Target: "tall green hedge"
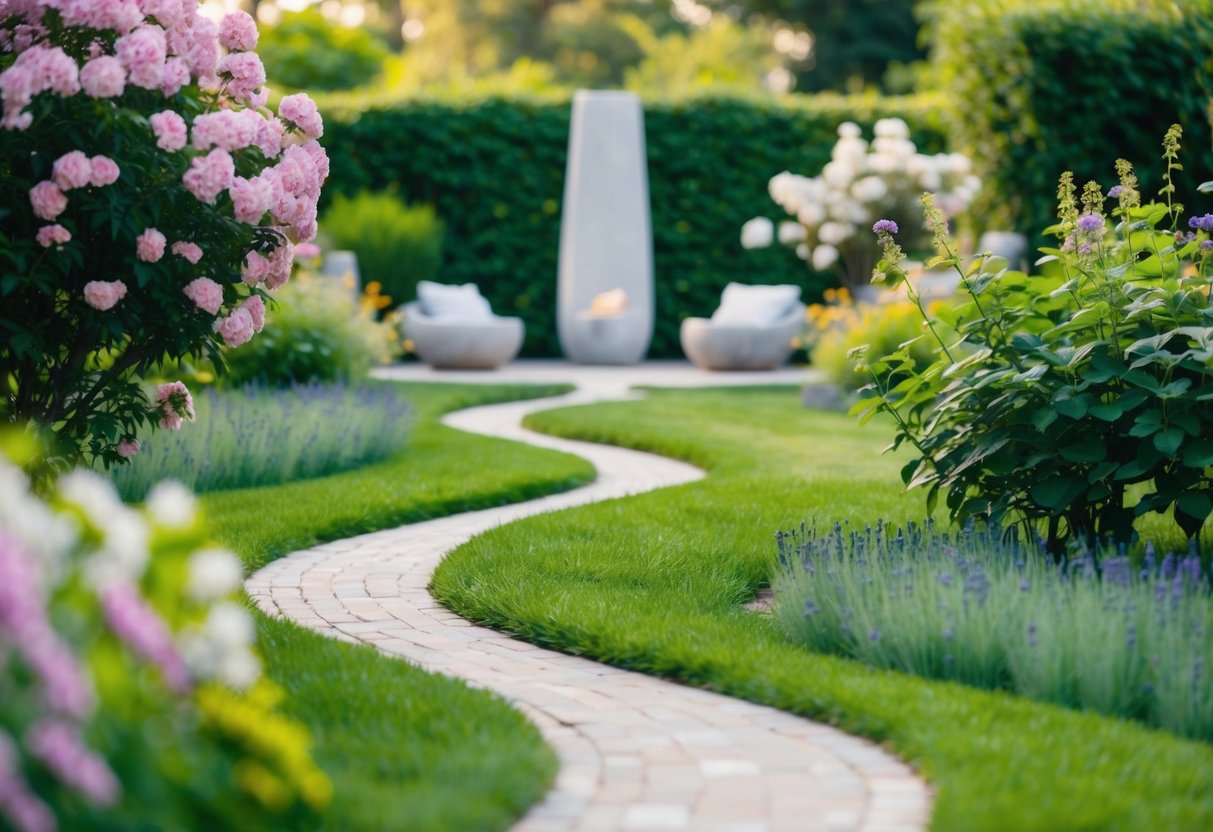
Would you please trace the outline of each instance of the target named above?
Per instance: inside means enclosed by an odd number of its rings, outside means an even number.
[[[397,184],[406,200],[433,202],[447,229],[445,260],[438,279],[447,283],[475,282],[500,314],[517,314],[527,322],[526,356],[558,356],[555,317],[559,225],[570,111],[569,101],[488,100],[459,102],[420,100],[345,110],[339,106],[327,108],[325,142],[333,164],[327,191],[347,193]],[[815,175],[829,158],[838,123],[853,119],[869,131],[876,118],[898,114],[908,121],[921,150],[935,152],[943,148],[943,126],[930,99],[819,97],[788,106],[733,98],[645,104],[645,115],[655,256],[657,324],[650,356],[679,357],[678,328],[684,317],[710,314],[727,282],[800,284],[808,301],[835,282],[830,274],[814,275],[786,249],[744,251],[739,244],[740,225],[757,214],[777,219],[782,212],[768,198],[767,181],[783,169]]]
[[[1213,0],[970,0],[964,3],[940,2],[934,54],[940,82],[949,96],[950,130],[955,149],[971,154],[986,185],[976,211],[988,220],[1034,234],[1054,221],[1056,181],[1063,170],[1073,169],[1080,182],[1093,179],[1109,187],[1115,180],[1113,165],[1118,156],[1136,164],[1146,197],[1161,187],[1161,139],[1171,122],[1184,125],[1184,172],[1177,199],[1196,208],[1194,185],[1213,177],[1209,106],[1213,84]]]

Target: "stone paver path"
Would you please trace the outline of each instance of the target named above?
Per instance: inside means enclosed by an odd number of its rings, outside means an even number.
[[[584,488],[520,504],[448,517],[326,544],[275,561],[248,579],[245,588],[263,610],[346,641],[367,643],[429,670],[454,676],[507,697],[532,719],[558,754],[561,766],[553,790],[516,825],[517,832],[687,830],[698,832],[804,832],[811,830],[916,830],[926,827],[930,806],[929,790],[906,766],[871,743],[787,713],[540,648],[472,624],[439,605],[426,590],[431,574],[445,553],[483,531],[529,515],[692,481],[704,475],[697,468],[653,455],[534,434],[521,428],[520,418],[530,411],[622,395],[618,386],[604,386],[558,398],[469,409],[446,417],[451,426],[576,453],[592,461],[598,480]]]

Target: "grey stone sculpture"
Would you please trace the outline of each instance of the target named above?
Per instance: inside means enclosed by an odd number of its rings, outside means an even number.
[[[574,362],[592,364],[633,364],[645,358],[652,335],[654,322],[653,259],[643,116],[639,98],[627,92],[579,91],[574,95],[562,215],[557,296],[558,337],[565,355]],[[590,308],[596,296],[618,288],[627,294],[627,306],[613,316],[591,313]]]

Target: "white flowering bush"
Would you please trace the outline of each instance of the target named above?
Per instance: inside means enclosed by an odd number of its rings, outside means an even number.
[[[795,248],[797,255],[819,271],[835,269],[852,294],[869,284],[873,266],[881,256],[876,234],[869,229],[876,218],[890,219],[908,231],[922,227],[918,212],[918,199],[924,191],[935,192],[938,207],[950,218],[966,210],[980,189],[980,180],[971,173],[971,160],[959,153],[930,155],[919,153],[903,120],[892,118],[877,121],[871,143],[864,139],[859,125],[849,122],[840,125],[830,161],[815,178],[784,171],[771,179],[768,187],[773,201],[795,219],[779,223],[778,230],[769,218],[757,217],[743,225],[741,240],[746,248],[766,247],[776,241]],[[931,239],[924,230],[923,242]]]
[[[34,495],[11,447],[7,456],[0,447],[0,827],[30,832],[86,828],[261,829],[287,815],[304,816],[328,802],[330,783],[310,758],[306,732],[274,710],[281,692],[261,676],[253,620],[237,595],[243,569],[233,553],[208,546],[191,494],[179,485],[164,483],[152,491],[142,511],[122,505],[108,481],[81,469],[60,477],[45,499]]]
[[[266,294],[289,280],[293,243],[315,237],[316,204],[329,162],[318,142],[324,124],[313,102],[303,93],[285,97],[276,114],[266,107],[265,71],[254,49],[259,35],[252,17],[240,11],[216,24],[198,13],[196,0],[0,0],[0,333],[0,378],[4,383],[0,411],[9,422],[40,424],[54,433],[64,466],[82,462],[116,463],[136,452],[135,433],[142,423],[175,430],[190,414],[184,385],[148,394],[136,379],[163,361],[193,355],[218,359],[220,346],[234,347],[249,341],[264,325]]]

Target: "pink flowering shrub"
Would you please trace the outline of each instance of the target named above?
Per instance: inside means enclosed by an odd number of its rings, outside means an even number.
[[[242,565],[233,553],[209,547],[191,494],[182,486],[165,482],[153,489],[141,511],[122,504],[108,480],[79,469],[47,485],[47,497],[37,497],[11,454],[13,441],[0,436],[0,680],[0,828],[31,832],[98,828],[223,829],[297,828],[328,801],[331,785],[309,756],[306,733],[275,710],[282,693],[262,676],[251,615],[236,595],[242,579]],[[272,796],[242,773],[252,768],[276,780]]]
[[[69,464],[117,464],[128,458],[141,425],[178,428],[186,417],[181,409],[166,410],[137,380],[164,362],[190,358],[222,362],[222,351],[251,341],[262,330],[267,295],[290,278],[294,244],[314,238],[320,188],[328,174],[328,159],[318,143],[324,124],[315,104],[303,93],[286,97],[277,114],[266,106],[265,70],[255,50],[259,34],[252,16],[238,11],[216,23],[200,15],[195,0],[0,0],[0,203],[5,209],[0,254],[0,379],[6,380],[0,411],[3,421],[38,424],[56,435],[56,456]]]

